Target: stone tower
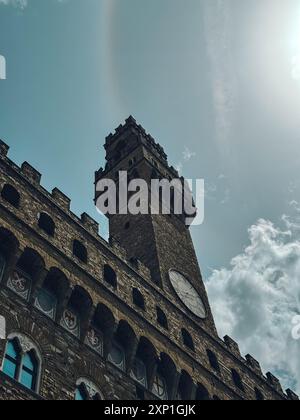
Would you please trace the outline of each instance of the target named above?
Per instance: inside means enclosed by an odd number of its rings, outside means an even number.
[[[168,215],[161,214],[157,215],[150,214],[144,215],[118,214],[109,216],[110,235],[126,250],[129,259],[138,259],[150,269],[153,282],[160,286],[170,300],[174,299],[174,288],[170,276],[175,272],[180,274],[175,281],[179,289],[178,304],[185,312],[187,316],[191,317],[210,333],[216,336],[216,330],[189,229],[185,222],[185,218],[174,214]],[[150,188],[151,179],[164,179],[168,180],[179,179],[179,174],[174,168],[168,164],[167,156],[162,147],[139,125],[133,117],[129,117],[124,126],[120,126],[115,133],[107,136],[105,146],[107,163],[105,169],[96,173],[95,184],[100,180],[106,178],[118,181],[120,171],[128,171],[128,179],[141,178],[145,180]],[[188,308],[183,301],[194,298],[194,305],[202,305],[203,315],[199,318],[193,313],[195,308]],[[98,195],[96,190],[96,200]]]

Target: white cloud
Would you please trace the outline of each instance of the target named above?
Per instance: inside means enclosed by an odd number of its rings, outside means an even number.
[[[250,245],[239,255],[232,260],[230,269],[215,270],[209,278],[207,286],[218,328],[221,335],[229,334],[238,341],[244,354],[250,353],[260,361],[264,370],[273,372],[280,378],[284,386],[300,392],[300,341],[292,338],[293,321],[300,312],[300,233],[298,220],[293,220],[283,216],[284,227],[280,229],[269,221],[261,219],[249,229]]]
[[[11,5],[11,6],[23,9],[28,5],[28,1],[26,0],[0,0],[0,5]]]
[[[12,6],[24,10],[28,5],[29,0],[0,0],[0,7],[1,5],[8,6]],[[62,3],[68,1],[66,0],[55,0],[59,3]]]

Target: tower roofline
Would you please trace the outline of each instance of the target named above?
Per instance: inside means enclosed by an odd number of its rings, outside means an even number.
[[[106,137],[105,148],[112,145],[116,141],[120,139],[122,135],[131,130],[146,140],[150,147],[154,148],[164,160],[168,161],[168,157],[163,147],[158,143],[155,140],[149,133],[147,133],[143,126],[137,123],[136,119],[131,115],[125,120],[125,123],[120,125],[116,128],[114,133],[111,133]]]

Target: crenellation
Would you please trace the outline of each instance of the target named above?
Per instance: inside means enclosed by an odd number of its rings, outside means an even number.
[[[278,378],[271,373],[269,371],[266,375],[268,383],[275,388],[277,392],[282,393],[283,393],[283,390],[280,382]]]
[[[4,158],[7,157],[9,151],[9,147],[6,143],[1,140],[0,141],[0,157]]]
[[[250,355],[249,354],[245,356],[247,363],[248,366],[256,372],[259,376],[263,376],[262,370],[259,362]]]
[[[57,205],[63,209],[64,211],[69,212],[70,210],[71,201],[69,197],[68,197],[62,192],[57,188],[54,188],[52,191],[52,198],[56,201]]]
[[[24,162],[21,166],[21,171],[24,176],[31,182],[34,184],[38,184],[39,185],[41,181],[41,173],[39,172],[34,168],[27,162]]]
[[[237,343],[230,337],[229,336],[225,336],[224,339],[224,341],[228,348],[239,358],[241,358],[241,355],[238,343]]]
[[[295,401],[299,401],[299,397],[296,393],[289,389],[287,389],[286,392],[289,400]]]
[[[92,234],[97,235],[99,234],[99,223],[86,213],[83,213],[81,216],[81,220],[83,224]]]

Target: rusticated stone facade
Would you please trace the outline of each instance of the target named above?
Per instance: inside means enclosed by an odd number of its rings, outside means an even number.
[[[263,375],[259,363],[250,356],[242,357],[237,344],[228,336],[223,340],[218,337],[188,228],[178,216],[114,216],[110,218],[111,239],[108,243],[98,235],[98,224],[85,213],[79,218],[70,211],[70,201],[60,190],[54,189],[51,194],[40,185],[41,175],[26,162],[19,168],[8,157],[8,145],[0,142],[0,315],[6,320],[6,340],[0,340],[0,399],[66,400],[83,399],[131,400],[142,399],[228,400],[255,399],[293,400],[298,398],[291,390],[284,393],[278,380],[271,374]],[[154,176],[173,178],[177,176],[176,170],[168,165],[164,150],[131,117],[106,140],[107,167],[96,172],[96,181],[104,177],[112,178],[121,169],[149,180]],[[168,278],[170,269],[176,269],[188,278],[203,300],[208,316],[201,320],[192,314],[176,296]]]

